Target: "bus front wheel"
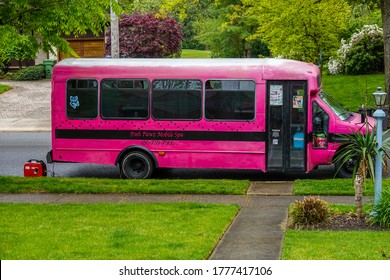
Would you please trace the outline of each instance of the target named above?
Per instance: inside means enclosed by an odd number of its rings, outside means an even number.
[[[338,177],[343,178],[352,178],[353,174],[353,170],[356,163],[356,159],[354,158],[352,158],[343,163],[343,159],[340,159],[340,160],[336,162],[335,167]]]
[[[152,161],[150,157],[144,153],[139,151],[132,151],[124,156],[121,162],[120,168],[122,173],[126,178],[131,179],[145,179],[150,178],[154,170],[154,166]]]

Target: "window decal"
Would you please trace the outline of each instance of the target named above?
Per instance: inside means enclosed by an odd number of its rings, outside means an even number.
[[[283,104],[283,86],[281,85],[271,85],[270,88],[270,105],[273,106],[282,106]]]
[[[70,106],[74,109],[78,109],[76,108],[80,106],[80,104],[78,98],[78,96],[70,96]]]

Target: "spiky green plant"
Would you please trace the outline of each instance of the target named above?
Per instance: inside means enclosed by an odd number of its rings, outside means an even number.
[[[375,213],[371,218],[371,219],[373,223],[377,223],[381,226],[390,228],[390,191],[383,191],[381,197],[380,201],[373,208],[373,213]]]
[[[358,216],[362,218],[362,208],[363,188],[368,174],[373,181],[375,180],[374,171],[374,163],[377,155],[381,158],[382,164],[386,165],[385,158],[389,158],[389,154],[388,151],[390,147],[389,143],[390,139],[386,138],[383,142],[382,147],[378,149],[378,144],[376,140],[376,133],[375,129],[371,131],[367,125],[365,132],[357,131],[350,134],[340,134],[339,136],[346,140],[345,142],[337,152],[334,158],[334,162],[340,162],[339,170],[345,163],[354,161],[352,178],[354,179],[356,210]],[[388,129],[384,134],[384,135],[390,131]]]

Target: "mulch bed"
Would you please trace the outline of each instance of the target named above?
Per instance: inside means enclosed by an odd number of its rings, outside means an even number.
[[[381,227],[377,224],[372,224],[368,221],[369,217],[368,215],[363,216],[362,219],[353,214],[342,214],[338,215],[333,215],[325,222],[318,224],[314,225],[296,226],[291,226],[291,223],[288,223],[288,229],[313,230],[323,230],[346,231],[357,231],[361,230],[384,231],[388,230],[389,232],[390,228],[385,228]]]

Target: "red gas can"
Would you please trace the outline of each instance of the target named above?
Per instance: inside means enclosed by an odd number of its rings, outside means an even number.
[[[24,176],[27,177],[40,177],[45,176],[47,175],[47,171],[46,164],[41,160],[37,160],[31,159],[33,160],[30,160],[24,164]]]

